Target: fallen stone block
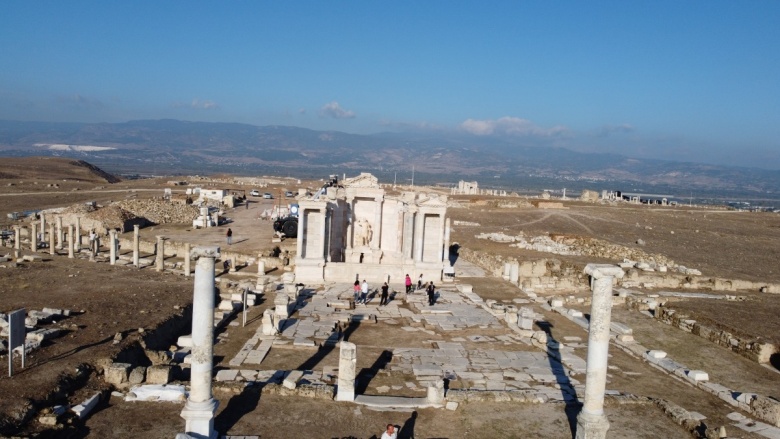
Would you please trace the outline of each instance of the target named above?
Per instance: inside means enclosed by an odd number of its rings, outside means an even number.
[[[709,379],[708,373],[700,370],[691,370],[687,372],[687,377],[695,382],[704,381],[708,381]]]
[[[192,342],[192,335],[183,335],[185,336],[180,336],[177,340],[177,345],[180,347],[192,347],[193,343]]]
[[[619,335],[617,335],[616,339],[619,341],[626,343],[630,343],[635,341],[633,335],[621,334]]]
[[[147,368],[146,375],[146,382],[149,384],[166,384],[170,382],[172,373],[172,367],[167,365],[154,365]]]
[[[225,369],[217,372],[215,379],[220,382],[229,381],[234,381],[238,375],[239,371],[234,369]]]
[[[51,339],[55,338],[61,335],[64,331],[60,329],[53,328],[51,329],[40,329],[30,332],[26,334],[26,339],[30,340],[34,340],[40,342]]]
[[[610,327],[610,329],[614,332],[618,334],[628,335],[632,335],[633,333],[633,329],[623,324],[616,322],[611,322]]]
[[[144,382],[146,376],[146,372],[147,368],[145,367],[137,367],[132,369],[129,375],[128,380],[129,384],[140,384]]]
[[[458,408],[459,404],[458,402],[452,401],[448,401],[445,406],[446,409],[449,410],[455,410]]]
[[[79,419],[83,419],[96,407],[100,400],[100,393],[97,393],[83,402],[82,403],[72,407],[71,410]]]
[[[184,402],[186,399],[186,391],[184,385],[144,385],[132,387],[125,397],[125,401],[161,401]]]
[[[21,259],[25,262],[42,262],[43,260],[44,259],[40,256],[36,255],[24,255]]]
[[[756,395],[750,403],[751,412],[760,419],[769,423],[776,427],[780,427],[780,401],[767,397],[759,395]]]
[[[296,388],[298,381],[303,377],[303,371],[298,370],[294,370],[289,372],[283,381],[282,385],[286,388],[291,390]]]
[[[647,358],[652,359],[656,359],[658,360],[666,358],[667,354],[665,351],[657,350],[649,350],[645,355]]]
[[[104,378],[107,383],[117,386],[121,385],[128,382],[128,372],[132,366],[127,363],[113,363],[105,370],[105,374]]]

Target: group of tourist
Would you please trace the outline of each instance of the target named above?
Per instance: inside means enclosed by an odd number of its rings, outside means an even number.
[[[405,279],[406,294],[410,294],[417,290],[424,288],[428,296],[428,302],[429,306],[435,305],[436,295],[435,285],[433,281],[423,284],[423,275],[421,274],[418,280],[417,289],[415,290],[410,276],[406,274]],[[365,279],[361,282],[356,279],[353,286],[353,298],[355,304],[366,304],[370,302],[369,293],[369,286]],[[389,287],[386,281],[381,287],[380,306],[386,306],[389,302]]]

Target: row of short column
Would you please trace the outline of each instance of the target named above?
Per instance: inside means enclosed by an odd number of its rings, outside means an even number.
[[[65,233],[61,217],[57,217],[57,225],[55,230],[55,224],[49,224],[48,234],[43,234],[44,239],[48,237],[49,254],[54,255],[57,249],[67,248],[68,258],[73,259],[80,250],[81,235],[77,232],[80,226],[78,218],[75,225],[69,224]],[[110,265],[116,265],[118,257],[118,234],[116,230],[109,230],[109,259]],[[166,239],[164,236],[157,236],[157,246],[155,254],[155,265],[157,271],[164,271],[164,243]],[[140,249],[139,226],[135,224],[133,238],[133,263],[134,267],[140,267]],[[36,253],[38,249],[38,223],[32,223],[30,227],[30,249]],[[184,276],[191,276],[190,243],[184,243]],[[19,257],[21,250],[21,226],[14,225],[14,243],[15,257]],[[94,256],[98,254],[100,245],[99,236],[91,243],[90,254],[90,260],[94,260]],[[45,226],[45,220],[41,221],[41,227]]]

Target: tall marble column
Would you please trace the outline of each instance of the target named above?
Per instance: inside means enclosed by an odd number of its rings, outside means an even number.
[[[450,218],[446,218],[444,229],[444,243],[442,255],[442,260],[446,261],[447,265],[450,266],[450,256],[449,252],[450,244],[451,222]]]
[[[112,229],[109,232],[110,257],[110,265],[115,265],[117,257],[117,237],[116,230]]]
[[[413,260],[414,235],[414,217],[416,209],[408,205],[407,210],[404,214],[403,247],[403,255],[406,260]]]
[[[191,259],[190,254],[191,250],[190,245],[189,243],[185,243],[184,246],[184,257],[183,255],[184,263],[184,275],[187,277],[191,276]]]
[[[307,215],[311,215],[311,211],[304,208],[299,208],[298,228],[297,237],[296,247],[297,257],[303,259],[309,255],[304,254],[304,240],[309,239],[304,234],[304,230],[308,219]]]
[[[418,211],[415,216],[414,225],[414,260],[418,262],[422,262],[423,260],[424,226],[424,221],[425,216],[422,211]]]
[[[383,197],[377,197],[375,200],[375,209],[374,228],[371,239],[370,246],[373,249],[379,249],[381,246],[382,220],[383,201]]]
[[[46,221],[45,216],[42,212],[40,215],[41,223],[41,233],[42,237],[41,237],[43,242],[46,242],[46,237],[47,239],[46,232]]]
[[[17,254],[21,249],[21,227],[17,225],[13,225],[14,233],[14,249]],[[17,259],[20,256],[16,255]]]
[[[586,368],[586,381],[584,402],[582,410],[577,418],[576,439],[604,439],[609,428],[609,423],[603,409],[608,361],[608,355],[612,301],[612,287],[613,277],[622,278],[624,273],[621,267],[608,264],[588,264],[583,271],[594,279],[588,338],[588,350]]]
[[[70,224],[68,227],[68,258],[72,259],[75,257],[74,254],[74,247],[75,243],[74,238],[74,225]]]
[[[64,242],[63,235],[63,221],[62,216],[57,216],[56,221],[57,245],[56,243],[57,247],[58,250],[62,249],[64,245],[63,240]]]
[[[347,201],[348,207],[347,217],[346,242],[346,249],[350,251],[353,247],[353,235],[354,211],[354,198],[348,198]]]
[[[80,221],[80,217],[76,215],[75,234],[74,236],[75,240],[75,251],[80,254],[82,244],[81,233]]]
[[[37,230],[37,224],[33,222],[31,225],[31,249],[33,252],[37,252],[38,243]]]
[[[338,374],[338,383],[336,401],[354,401],[355,395],[356,361],[356,346],[354,343],[342,341],[340,344],[340,354]]]
[[[156,236],[156,240],[157,239],[155,260],[156,262],[156,271],[161,272],[164,270],[164,245],[165,237],[161,235]]]
[[[138,268],[140,268],[140,260],[139,262],[140,257],[139,252],[140,254],[139,243],[139,225],[134,225],[133,246],[133,265]]]
[[[49,254],[54,256],[55,252],[55,236],[54,232],[55,228],[53,224],[49,224]]]
[[[219,246],[198,246],[192,252],[190,257],[196,261],[194,284],[192,329],[191,374],[191,388],[189,396],[181,413],[186,422],[185,431],[188,435],[199,438],[215,438],[219,435],[214,429],[214,416],[219,403],[212,396],[213,345],[214,334],[215,276],[215,261],[220,255]]]
[[[324,206],[319,210],[318,214],[321,218],[321,222],[320,226],[321,232],[321,237],[318,244],[317,252],[318,258],[326,259],[327,256],[325,252],[326,246],[326,242],[329,237],[327,225],[328,223],[328,211],[326,206]]]

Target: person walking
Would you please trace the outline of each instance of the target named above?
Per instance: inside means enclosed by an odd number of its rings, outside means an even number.
[[[381,291],[380,306],[384,306],[388,304],[389,288],[388,284],[385,282],[381,288]]]
[[[423,287],[423,274],[420,274],[419,279],[418,277],[417,290],[424,288]]]
[[[410,274],[406,274],[405,281],[406,290],[406,294],[408,294],[411,292],[412,286],[412,281],[409,275]]]
[[[369,287],[366,280],[364,279],[361,286],[361,294],[360,301],[364,304],[366,304],[368,295]]]
[[[431,281],[427,287],[427,291],[429,306],[433,306],[435,302],[435,287],[433,282]]]
[[[356,279],[354,283],[353,290],[353,296],[354,294],[353,300],[355,304],[359,303],[361,289],[359,280]]]
[[[232,235],[233,233],[231,228],[228,228],[228,229],[226,233],[227,240],[227,244],[230,245],[232,244]]]

